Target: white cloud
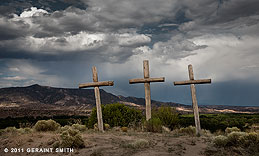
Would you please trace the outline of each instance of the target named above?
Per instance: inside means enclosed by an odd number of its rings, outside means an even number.
[[[143,45],[149,43],[151,41],[150,37],[143,34],[133,34],[125,33],[123,34],[116,34],[115,37],[117,37],[118,43],[121,46],[132,46]]]
[[[20,71],[19,68],[15,67],[12,67],[8,69],[11,71],[16,72]]]
[[[184,59],[184,60],[189,62],[195,65],[197,69],[197,75],[205,75],[212,78],[214,82],[234,80],[252,79],[254,77],[258,77],[259,75],[255,67],[259,66],[258,60],[259,54],[256,52],[259,47],[258,43],[259,41],[258,37],[244,36],[240,38],[233,35],[225,34],[213,35],[211,34],[193,38],[193,43],[207,45],[208,47],[204,49],[197,50],[197,55],[190,56]],[[253,67],[251,68],[243,68],[245,67]]]
[[[152,57],[161,59],[161,61],[166,62],[169,60],[174,59],[179,59],[184,58],[190,55],[194,55],[195,54],[195,50],[201,49],[206,47],[205,45],[201,44],[196,44],[187,38],[181,35],[177,35],[175,36],[174,36],[169,40],[165,42],[157,42],[152,46],[154,47],[150,48],[146,46],[139,47],[134,50],[134,51],[136,54],[143,53],[146,55],[150,55]]]
[[[52,37],[38,38],[30,36],[25,39],[25,45],[21,45],[24,50],[39,52],[39,53],[43,52],[52,53],[69,52],[85,50],[92,50],[100,47],[105,43],[103,43],[105,35],[106,34],[90,34],[85,32],[81,32],[78,34],[74,35],[70,35],[58,37]]]
[[[31,17],[35,16],[39,16],[43,14],[47,14],[49,13],[45,10],[41,9],[37,9],[37,7],[31,7],[30,10],[24,11],[20,14],[20,17],[23,18]]]
[[[88,57],[85,55],[91,55],[92,59],[96,59],[96,57],[100,57],[97,59],[102,59],[102,61],[108,61],[117,62],[124,61],[134,54],[134,48],[145,45],[151,42],[151,38],[147,35],[141,34],[134,32],[110,33],[95,33],[81,32],[75,35],[71,34],[65,34],[61,36],[50,37],[38,38],[33,36],[29,36],[25,38],[19,38],[14,41],[10,40],[3,41],[0,45],[4,46],[9,48],[10,52],[20,50],[28,53],[33,56],[39,54],[44,55],[48,54],[49,55],[63,56],[62,55],[77,53],[81,53],[83,56],[79,58],[79,59]]]
[[[14,76],[12,77],[4,77],[1,79],[8,80],[12,80],[17,81],[26,80],[26,78],[19,76]]]

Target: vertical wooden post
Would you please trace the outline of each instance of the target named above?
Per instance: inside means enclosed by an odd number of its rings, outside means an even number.
[[[97,111],[98,127],[99,131],[103,132],[104,131],[103,124],[102,114],[101,103],[100,94],[99,87],[97,86],[95,87],[94,88],[95,93],[96,105]],[[92,67],[93,78],[93,82],[98,82],[98,77],[97,70],[95,66]]]
[[[196,135],[199,136],[201,135],[201,129],[199,116],[198,103],[197,105],[196,91],[194,83],[195,84],[200,84],[211,83],[211,79],[206,79],[194,80],[194,75],[192,65],[188,65],[189,77],[190,80],[184,81],[178,81],[174,82],[174,85],[188,85],[190,84],[191,89],[192,103],[194,115],[196,131]]]
[[[143,63],[143,68],[144,78],[132,79],[129,80],[130,85],[131,84],[138,83],[144,83],[145,91],[145,96],[146,112],[146,120],[149,121],[147,120],[151,119],[151,101],[150,86],[150,82],[164,82],[165,80],[165,78],[164,77],[156,78],[150,78],[149,71],[149,64],[148,60],[144,60]]]
[[[145,90],[145,94],[146,110],[146,120],[148,121],[151,117],[151,102],[150,87],[150,82],[145,82],[144,84]],[[144,78],[144,79],[149,78],[149,64],[148,60],[144,60],[143,62]]]
[[[83,88],[94,87],[95,97],[96,101],[97,115],[98,123],[98,127],[99,131],[104,132],[103,123],[102,113],[101,104],[100,92],[99,87],[102,86],[113,86],[114,84],[114,82],[112,81],[104,81],[98,82],[98,77],[97,70],[95,66],[93,66],[92,69],[93,78],[93,82],[81,84],[79,84],[79,88]]]
[[[195,123],[196,131],[196,135],[199,136],[201,135],[201,129],[200,124],[199,113],[198,106],[197,102],[196,93],[195,85],[193,84],[191,84],[191,90],[192,102],[194,114]],[[192,65],[188,65],[189,75],[190,80],[194,80],[194,77]]]

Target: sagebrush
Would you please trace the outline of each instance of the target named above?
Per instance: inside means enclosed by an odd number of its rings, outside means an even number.
[[[53,120],[49,119],[50,120],[40,120],[35,124],[33,128],[37,131],[55,131],[59,129],[60,128],[60,124],[59,124]]]

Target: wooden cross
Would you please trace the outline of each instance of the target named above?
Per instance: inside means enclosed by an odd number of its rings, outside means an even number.
[[[129,80],[130,85],[131,84],[138,83],[144,83],[145,91],[145,95],[146,111],[146,120],[149,120],[151,117],[151,104],[150,87],[150,82],[164,82],[165,80],[165,78],[164,77],[158,78],[150,78],[149,71],[149,64],[148,60],[144,60],[143,62],[143,66],[144,78],[132,79]]]
[[[196,130],[196,135],[199,136],[201,135],[201,129],[199,117],[199,113],[197,101],[196,94],[195,85],[193,84],[200,84],[211,83],[211,79],[206,79],[194,80],[194,75],[192,65],[188,65],[189,75],[190,80],[184,81],[178,81],[174,82],[174,85],[189,85],[190,83],[191,87],[191,90],[192,102],[194,114]]]
[[[104,131],[103,126],[102,112],[101,107],[101,103],[99,87],[102,86],[113,86],[114,84],[114,82],[112,81],[106,81],[98,82],[98,77],[97,70],[95,66],[92,67],[93,78],[93,82],[83,84],[79,84],[79,88],[81,88],[94,87],[96,103],[97,112],[98,126],[99,131],[103,132]]]

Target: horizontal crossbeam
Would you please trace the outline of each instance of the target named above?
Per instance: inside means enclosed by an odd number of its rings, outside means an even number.
[[[165,78],[163,77],[159,78],[144,78],[130,79],[129,82],[130,84],[139,83],[155,82],[164,82],[165,80]]]
[[[174,82],[174,85],[182,85],[197,84],[202,84],[211,83],[211,79],[202,79],[198,80],[193,80],[179,81]]]
[[[114,81],[104,81],[100,82],[93,82],[81,84],[79,84],[79,88],[95,87],[104,86],[113,86],[114,85]]]

